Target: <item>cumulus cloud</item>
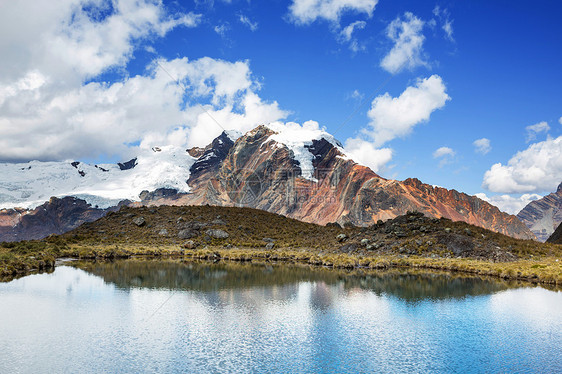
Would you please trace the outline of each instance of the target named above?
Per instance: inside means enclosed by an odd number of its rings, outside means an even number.
[[[258,28],[258,23],[256,22],[251,21],[247,16],[240,14],[238,19],[239,21],[240,22],[249,28],[252,32],[257,30]]]
[[[425,38],[422,32],[425,22],[411,13],[406,11],[403,18],[398,17],[389,24],[386,31],[387,37],[395,44],[387,55],[381,61],[380,66],[392,74],[396,74],[405,68],[412,69],[419,66],[429,66],[424,55],[423,45]]]
[[[482,138],[474,141],[473,144],[475,148],[475,152],[484,155],[490,152],[492,148],[490,140],[486,138]]]
[[[454,150],[449,147],[442,146],[435,151],[434,150],[433,157],[436,158],[440,158],[449,156],[453,156],[456,154]]]
[[[437,159],[440,159],[439,166],[441,167],[448,163],[452,162],[453,159],[456,154],[454,150],[449,147],[444,146],[439,148],[433,152],[433,157]]]
[[[163,36],[172,29],[179,26],[194,27],[200,23],[201,15],[192,13],[172,15],[168,14],[161,2],[148,0],[93,1],[83,0],[63,0],[55,2],[38,2],[31,0],[23,0],[5,3],[0,14],[0,50],[2,50],[2,60],[0,64],[0,82],[5,83],[16,77],[22,77],[30,71],[39,70],[45,75],[65,83],[71,80],[82,81],[87,78],[96,76],[110,67],[123,66],[131,57],[136,41]]]
[[[61,93],[47,88],[41,90],[40,95],[26,98],[25,94],[10,98],[8,105],[14,108],[12,113],[0,112],[0,127],[8,129],[0,140],[0,160],[51,159],[94,157],[98,154],[125,154],[128,150],[125,144],[141,140],[141,145],[148,146],[166,144],[193,146],[206,144],[225,129],[248,130],[261,123],[277,120],[288,115],[275,103],[264,103],[253,90],[249,67],[246,62],[229,62],[207,58],[191,61],[184,58],[169,61],[161,60],[149,67],[149,74],[130,78],[110,85],[94,82]],[[168,74],[176,77],[182,84],[178,85]],[[198,106],[199,101],[209,103],[204,106]]]
[[[264,102],[257,93],[260,87],[253,77],[247,61],[230,62],[209,58],[193,60],[178,58],[173,60],[157,59],[148,65],[145,73],[133,76],[123,73],[122,78],[110,83],[92,81],[84,84],[88,79],[115,67],[124,67],[135,48],[143,47],[141,41],[162,35],[178,25],[195,26],[201,16],[190,14],[169,16],[159,1],[113,1],[113,8],[103,8],[108,2],[87,3],[76,0],[66,0],[45,6],[33,3],[45,13],[28,21],[23,17],[20,24],[12,22],[10,18],[29,14],[22,9],[31,5],[24,2],[9,2],[13,14],[2,12],[0,16],[0,29],[9,23],[16,38],[30,42],[19,47],[22,53],[7,54],[0,62],[0,160],[10,161],[94,158],[101,155],[125,157],[136,151],[130,144],[145,146],[171,144],[184,146],[205,145],[224,129],[248,130],[261,123],[283,119],[287,114],[274,102]],[[34,31],[38,40],[54,41],[49,51],[29,39],[27,26]],[[89,15],[97,5],[105,16],[101,18]],[[0,43],[9,44],[6,38],[0,37]],[[77,55],[67,59],[65,53]],[[34,19],[44,30],[37,28]]]
[[[533,125],[530,125],[525,128],[527,133],[526,140],[528,142],[530,142],[536,140],[537,136],[537,134],[542,133],[547,133],[550,129],[550,127],[547,122],[543,121]]]
[[[529,193],[533,192],[537,193],[554,191],[560,182],[562,182],[562,136],[555,138],[549,138],[544,141],[532,144],[526,149],[517,153],[510,159],[506,165],[499,163],[495,164],[484,174],[483,187],[493,192],[504,193]]]
[[[523,208],[531,202],[535,200],[539,199],[543,196],[536,194],[525,194],[518,196],[513,196],[505,194],[501,195],[497,195],[489,196],[483,193],[477,193],[475,196],[497,207],[502,211],[511,214],[516,214],[520,212]]]
[[[371,17],[378,0],[294,0],[289,7],[289,16],[292,21],[297,24],[309,24],[317,20],[325,20],[339,23],[340,18],[343,13],[348,12],[363,13]]]
[[[389,148],[382,148],[378,149],[372,144],[374,143],[358,138],[348,138],[345,143],[345,149],[348,155],[355,161],[370,168],[377,173],[384,169],[384,166],[392,159],[393,151]]]
[[[432,75],[431,77],[423,79],[418,79],[415,85],[409,87],[397,97],[392,97],[389,93],[376,97],[373,101],[368,114],[370,121],[368,128],[363,131],[364,134],[373,140],[375,146],[379,146],[395,138],[408,135],[417,124],[428,121],[432,112],[443,107],[450,98],[447,94],[445,85],[442,80],[438,75]]]
[[[560,117],[558,122],[561,124],[562,124],[562,117]]]

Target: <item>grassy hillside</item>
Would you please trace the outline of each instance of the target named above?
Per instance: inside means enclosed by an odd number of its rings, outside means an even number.
[[[136,255],[178,256],[216,260],[259,261],[296,261],[317,265],[346,268],[371,268],[410,267],[452,270],[562,285],[562,246],[512,238],[461,222],[428,218],[419,213],[412,213],[365,228],[314,225],[256,209],[206,206],[161,206],[136,208],[124,207],[94,222],[85,224],[66,234],[49,237],[43,240],[0,244],[0,274],[6,278],[31,271],[52,269],[56,259],[63,257],[86,258],[115,258]]]

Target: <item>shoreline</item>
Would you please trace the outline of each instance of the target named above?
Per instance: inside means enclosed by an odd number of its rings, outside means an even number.
[[[209,247],[201,249],[184,249],[178,246],[105,245],[101,246],[87,246],[73,245],[66,248],[45,248],[41,251],[15,255],[11,258],[0,251],[0,282],[5,282],[31,274],[53,271],[59,259],[94,260],[126,259],[133,257],[160,258],[178,258],[210,261],[253,262],[288,264],[295,263],[326,268],[367,271],[372,270],[405,269],[420,270],[429,272],[440,271],[478,276],[492,277],[501,280],[518,281],[552,287],[558,289],[562,288],[562,261],[554,257],[539,258],[530,260],[518,260],[507,262],[496,262],[467,258],[434,258],[419,256],[387,255],[373,256],[363,256],[341,253],[325,253],[305,248],[270,249]]]

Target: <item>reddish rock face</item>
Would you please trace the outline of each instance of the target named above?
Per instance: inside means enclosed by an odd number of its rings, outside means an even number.
[[[304,221],[325,224],[330,222],[347,223],[362,226],[370,225],[380,220],[391,219],[411,211],[419,211],[430,217],[444,217],[459,221],[463,221],[518,238],[535,239],[534,235],[517,217],[502,212],[497,208],[474,196],[424,184],[416,179],[408,179],[402,182],[384,179],[365,166],[361,166],[343,155],[337,148],[325,140],[313,141],[308,150],[313,153],[314,181],[303,178],[300,167],[287,147],[269,139],[275,133],[267,127],[260,126],[239,139],[231,146],[221,163],[201,164],[188,181],[193,193],[169,198],[156,199],[146,203],[160,205],[208,204],[226,206],[245,206],[264,210]],[[208,152],[214,147],[206,147]]]
[[[545,242],[549,237],[562,222],[562,183],[557,187],[557,191],[541,198],[530,203],[517,214],[517,216],[536,236],[538,240]]]
[[[81,223],[93,221],[105,215],[108,210],[93,208],[83,200],[78,199],[71,197],[66,197],[61,199],[53,197],[50,201],[32,210],[16,209],[8,209],[0,210],[0,241],[14,241],[36,239],[40,239],[52,234],[61,234],[79,226]]]

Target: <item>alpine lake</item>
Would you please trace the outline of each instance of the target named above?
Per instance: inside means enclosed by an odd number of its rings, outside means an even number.
[[[111,261],[61,261],[53,272],[29,275],[0,285],[0,373],[169,372],[202,373],[391,373],[404,372],[427,373],[562,373],[562,292],[529,284],[440,272],[370,271],[344,271],[297,265],[195,262],[176,259],[133,259]]]

